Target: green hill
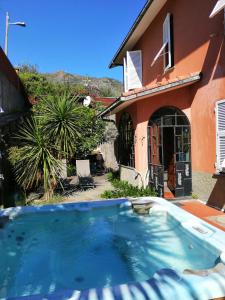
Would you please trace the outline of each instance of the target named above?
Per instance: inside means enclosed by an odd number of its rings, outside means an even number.
[[[78,85],[89,86],[93,88],[97,89],[101,91],[101,96],[110,97],[119,97],[123,89],[122,83],[120,81],[110,78],[105,77],[101,78],[94,77],[88,76],[84,76],[76,74],[73,74],[67,73],[63,71],[57,71],[59,72],[52,73],[48,73],[44,74],[48,80],[53,82],[60,83],[76,84]]]

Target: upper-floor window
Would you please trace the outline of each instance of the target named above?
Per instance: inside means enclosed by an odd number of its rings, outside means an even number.
[[[173,30],[172,15],[168,13],[164,21],[163,26],[163,37],[162,46],[160,50],[159,50],[152,63],[151,66],[153,66],[158,59],[162,56],[163,56],[164,62],[164,71],[165,71],[171,68],[174,64],[173,45]]]
[[[225,100],[221,100],[223,101],[218,101],[216,105],[216,131],[217,141],[216,145],[217,145],[216,149],[217,159],[217,171],[220,172],[225,172]]]
[[[173,42],[172,44],[173,37],[172,20],[172,16],[171,14],[167,14],[166,18],[163,24],[163,36],[164,54],[164,69],[165,71],[172,67],[173,65]]]
[[[125,92],[129,91],[129,90],[142,87],[142,53],[141,49],[136,51],[128,51],[125,58],[124,59],[124,88]]]
[[[210,19],[211,18],[218,14],[221,10],[225,8],[225,0],[218,0],[213,10],[210,15]]]

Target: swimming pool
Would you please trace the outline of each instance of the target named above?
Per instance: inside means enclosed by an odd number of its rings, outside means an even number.
[[[148,216],[141,216],[133,213],[130,204],[127,200],[118,200],[99,202],[46,206],[38,208],[16,208],[3,211],[2,215],[7,216],[0,229],[0,299],[27,296],[29,300],[34,295],[48,295],[68,290],[85,291],[95,288],[108,288],[123,284],[131,284],[135,282],[145,282],[163,269],[171,269],[180,275],[186,269],[207,269],[212,268],[219,262],[223,247],[216,238],[213,243],[209,240],[216,236],[216,229],[205,224],[197,223],[196,219],[190,221],[190,216],[173,205],[172,208],[178,212],[173,216],[165,200],[154,198],[155,206]]]

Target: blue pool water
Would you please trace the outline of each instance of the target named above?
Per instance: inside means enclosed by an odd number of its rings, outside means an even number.
[[[66,289],[82,290],[97,287],[103,287],[145,280],[153,276],[155,272],[163,268],[171,268],[178,271],[182,271],[187,268],[192,269],[206,269],[214,266],[219,254],[213,247],[205,246],[197,239],[182,228],[176,220],[165,212],[155,212],[147,216],[139,216],[133,213],[129,207],[115,205],[107,207],[98,207],[83,211],[76,210],[68,211],[41,212],[17,216],[13,221],[9,221],[0,231],[0,298],[40,294],[47,294],[51,292]]]

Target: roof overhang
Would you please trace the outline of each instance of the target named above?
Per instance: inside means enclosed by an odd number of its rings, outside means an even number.
[[[166,84],[151,88],[141,90],[141,91],[134,93],[131,94],[127,96],[123,96],[117,99],[118,100],[99,114],[99,117],[103,117],[109,115],[115,114],[129,106],[134,103],[143,99],[148,98],[177,89],[185,87],[193,84],[201,79],[201,74],[200,72],[183,79],[179,79],[175,81]]]
[[[109,68],[110,68],[123,65],[123,58],[124,58],[127,51],[132,50],[132,49],[152,22],[160,11],[167,1],[168,0],[148,0],[145,5],[144,7],[135,21],[129,32],[116,53],[111,62],[109,66]]]

